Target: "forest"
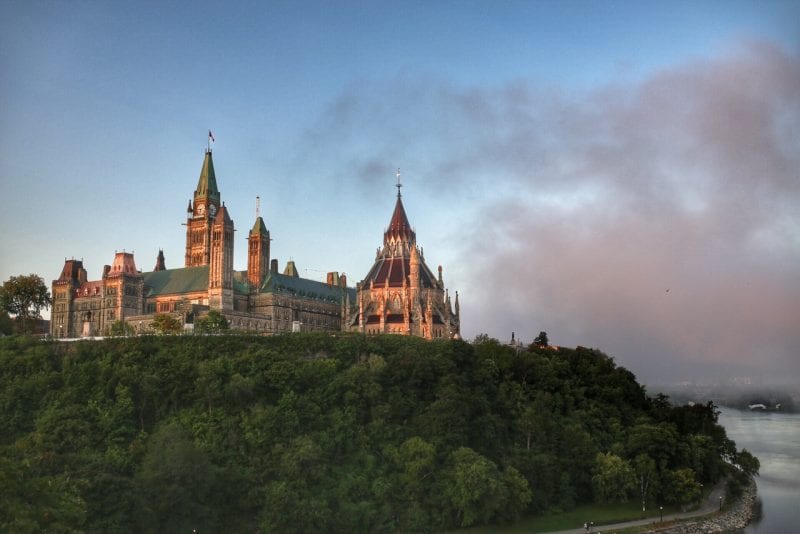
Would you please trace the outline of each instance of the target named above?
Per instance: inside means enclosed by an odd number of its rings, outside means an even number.
[[[638,501],[648,508],[659,503],[688,503],[699,498],[702,484],[710,484],[738,466],[748,473],[758,471],[758,461],[726,437],[713,404],[673,406],[663,394],[651,398],[630,372],[596,349],[539,346],[520,351],[482,335],[474,341],[433,341],[397,336],[291,334],[269,337],[217,335],[118,337],[98,341],[54,342],[20,335],[0,339],[0,532],[355,532],[440,531],[469,525],[511,523],[525,515],[568,509],[581,503]]]

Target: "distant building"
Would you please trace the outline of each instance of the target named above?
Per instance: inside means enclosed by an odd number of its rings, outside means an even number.
[[[115,321],[124,320],[133,326],[136,332],[147,333],[156,313],[174,314],[190,329],[196,317],[206,314],[210,308],[219,310],[227,319],[232,328],[266,333],[287,332],[299,328],[305,331],[323,330],[341,331],[348,301],[355,302],[355,290],[346,287],[346,276],[330,272],[327,283],[300,278],[293,262],[289,262],[283,273],[278,273],[278,261],[270,258],[270,236],[262,217],[258,215],[248,235],[248,263],[246,272],[233,269],[234,223],[220,195],[213,166],[212,152],[207,150],[197,186],[187,208],[185,257],[183,268],[167,269],[163,251],[159,251],[153,272],[138,271],[132,252],[117,252],[111,265],[104,266],[101,280],[89,281],[82,260],[66,260],[59,279],[53,281],[52,292],[54,298],[49,332],[55,337],[82,337],[100,335]]]
[[[358,309],[349,322],[351,330],[371,334],[390,333],[423,337],[428,339],[441,338],[460,338],[460,308],[457,292],[455,298],[454,310],[443,281],[442,266],[438,266],[438,276],[434,275],[426,264],[422,249],[417,246],[416,235],[409,222],[403,206],[399,182],[396,204],[388,227],[384,233],[383,247],[378,249],[374,264],[366,276],[357,286]]]
[[[133,253],[116,251],[112,264],[104,266],[101,280],[89,281],[82,260],[66,259],[60,275],[52,284],[53,303],[49,331],[53,337],[85,337],[103,335],[114,321],[124,320],[138,333],[152,332],[151,324],[156,314],[169,313],[180,319],[186,330],[192,329],[194,320],[214,309],[224,315],[233,329],[265,333],[300,331],[358,331],[368,333],[397,333],[431,338],[459,336],[459,304],[456,296],[454,313],[442,281],[441,266],[438,279],[428,269],[405,214],[399,192],[394,214],[375,265],[357,289],[348,288],[345,273],[329,272],[325,283],[301,278],[293,261],[289,261],[281,274],[277,259],[270,258],[270,234],[259,212],[248,234],[248,261],[246,271],[235,271],[233,263],[235,225],[218,189],[211,151],[207,150],[197,185],[187,209],[184,267],[168,269],[163,250],[159,250],[152,272],[143,272],[137,268]]]

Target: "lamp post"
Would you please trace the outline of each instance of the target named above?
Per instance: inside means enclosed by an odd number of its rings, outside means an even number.
[[[59,324],[59,338],[63,338],[63,324]]]
[[[660,506],[660,522],[663,522],[663,506]]]
[[[720,512],[722,508],[723,497],[721,496],[719,496],[719,508]]]

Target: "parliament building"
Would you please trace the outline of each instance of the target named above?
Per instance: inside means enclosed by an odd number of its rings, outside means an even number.
[[[458,338],[460,334],[459,303],[457,293],[453,305],[443,282],[441,265],[436,276],[427,266],[403,207],[399,184],[395,208],[374,264],[362,281],[351,288],[344,273],[328,272],[326,283],[301,278],[293,261],[289,261],[280,273],[277,259],[270,259],[270,236],[263,218],[258,213],[248,236],[247,270],[234,270],[234,222],[219,192],[210,148],[205,155],[197,186],[187,208],[185,257],[183,268],[166,269],[164,253],[159,249],[152,272],[144,272],[137,267],[133,253],[116,251],[112,264],[104,266],[101,279],[90,281],[81,260],[66,259],[60,275],[52,284],[53,302],[49,333],[56,338],[102,337],[116,321],[125,321],[137,334],[153,333],[152,321],[159,314],[171,314],[183,324],[186,331],[191,331],[195,320],[215,309],[222,314],[232,329],[268,334],[296,331],[340,331],[372,334],[389,333],[433,338]]]

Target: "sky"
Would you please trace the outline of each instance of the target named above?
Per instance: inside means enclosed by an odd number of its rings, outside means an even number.
[[[159,248],[163,248],[168,268],[183,267],[185,209],[197,183],[210,128],[218,186],[237,228],[234,268],[246,269],[245,239],[254,220],[256,195],[272,239],[272,258],[295,261],[302,276],[323,281],[327,271],[345,272],[351,285],[366,275],[394,208],[396,173],[400,168],[404,206],[432,270],[442,264],[446,287],[460,296],[463,338],[483,333],[507,342],[513,333],[524,343],[545,330],[554,345],[599,347],[647,383],[722,381],[745,375],[766,383],[800,384],[800,1],[665,2],[507,1],[347,2],[27,2],[0,0],[0,280],[35,272],[50,284],[67,258],[82,258],[90,279],[97,279],[118,250],[133,251],[139,268],[152,271]]]

